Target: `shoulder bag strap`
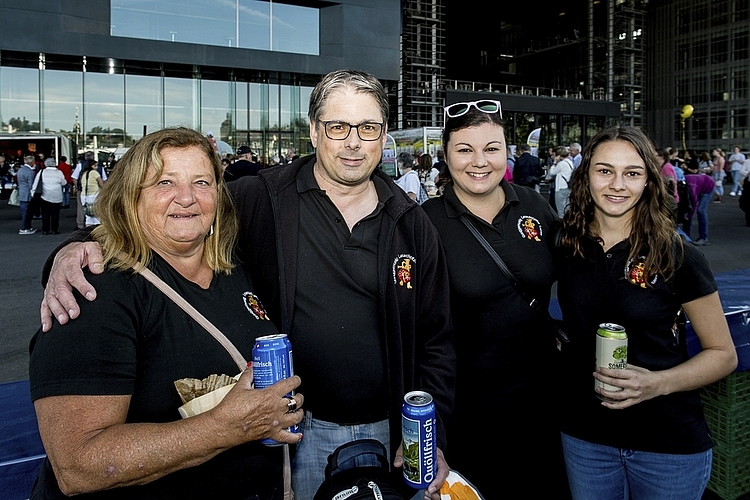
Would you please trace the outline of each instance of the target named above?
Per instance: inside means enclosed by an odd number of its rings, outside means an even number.
[[[528,304],[530,308],[538,314],[540,318],[550,323],[554,333],[560,342],[565,343],[569,342],[569,338],[567,334],[551,317],[548,311],[543,310],[540,303],[536,298],[530,297],[523,291],[514,275],[501,258],[470,220],[464,212],[459,217],[472,234],[487,252],[514,289],[524,300]]]
[[[140,263],[132,268],[166,295],[209,332],[230,354],[240,370],[243,371],[247,368],[247,362],[240,352],[228,338],[215,326],[173,289],[150,270]],[[294,495],[291,485],[291,471],[289,445],[284,443],[283,448],[283,472],[284,500],[294,500]]]
[[[229,353],[241,371],[247,369],[247,361],[229,339],[216,327],[172,288],[146,267],[139,263],[132,268],[166,295],[178,305],[198,323],[208,331]]]
[[[468,218],[468,217],[465,213],[460,215],[460,219],[472,234],[487,252],[498,267],[504,276],[519,293],[523,296],[524,294],[520,292],[518,281],[504,262],[497,253],[474,225]],[[535,299],[531,301],[535,303]]]

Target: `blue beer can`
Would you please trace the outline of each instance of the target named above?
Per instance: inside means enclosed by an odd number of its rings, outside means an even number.
[[[252,351],[254,385],[255,389],[262,389],[294,375],[292,349],[287,334],[274,334],[256,338],[256,342]],[[276,446],[281,444],[274,440],[267,438],[260,441],[266,446]],[[291,432],[298,432],[298,424],[288,429]],[[286,396],[293,397],[293,391]]]
[[[402,407],[403,473],[406,484],[416,489],[426,489],[434,479],[437,472],[436,411],[432,396],[425,391],[412,391],[405,395]]]

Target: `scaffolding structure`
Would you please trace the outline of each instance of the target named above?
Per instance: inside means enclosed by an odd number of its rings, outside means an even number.
[[[620,104],[622,122],[632,126],[643,126],[643,97],[645,54],[644,30],[646,25],[646,0],[609,0],[608,12],[610,31],[609,35],[610,51],[610,62],[609,81],[607,87],[611,92],[610,99]]]
[[[398,129],[442,125],[442,109],[444,104],[443,77],[445,58],[445,25],[443,0],[402,0],[401,73],[398,89]]]

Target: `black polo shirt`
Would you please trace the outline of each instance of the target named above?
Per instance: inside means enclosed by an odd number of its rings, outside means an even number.
[[[315,418],[336,423],[367,423],[387,419],[388,397],[384,341],[379,333],[378,250],[380,229],[384,216],[383,208],[393,196],[384,180],[373,177],[379,201],[372,213],[355,224],[351,231],[340,212],[314,179],[312,163],[300,170],[297,179],[297,189],[300,195],[300,228],[298,252],[298,271],[293,320],[290,336],[294,351],[295,372],[303,379],[300,390],[305,396],[305,408],[311,411]]]
[[[566,407],[572,409],[562,413],[563,431],[580,439],[621,448],[662,453],[696,453],[708,450],[711,446],[698,391],[679,392],[655,398],[622,410],[610,410],[601,405],[594,392],[595,337],[598,325],[606,321],[624,326],[628,336],[628,363],[651,370],[665,370],[688,360],[686,341],[673,333],[672,329],[678,309],[683,304],[715,292],[717,287],[705,257],[691,245],[684,245],[684,254],[678,261],[674,275],[667,282],[662,275],[650,276],[641,269],[646,253],[631,261],[628,242],[621,242],[606,251],[593,238],[585,238],[583,244],[584,258],[567,256],[570,250],[560,249],[558,296],[570,342],[563,347],[564,368],[561,389]]]
[[[528,294],[538,299],[546,308],[549,302],[551,287],[555,278],[551,248],[552,228],[557,219],[548,202],[532,189],[512,185],[503,180],[501,185],[505,193],[506,203],[490,224],[472,214],[458,199],[451,184],[447,186],[442,197],[431,200],[422,205],[440,234],[448,261],[451,291],[451,305],[458,362],[458,386],[455,413],[468,419],[475,418],[474,401],[480,399],[490,391],[508,403],[525,404],[529,398],[539,399],[528,387],[539,380],[542,372],[529,367],[549,364],[556,351],[554,339],[549,330],[504,276],[489,255],[459,219],[461,214],[468,214],[473,224],[501,257]],[[492,381],[490,386],[477,381]]]

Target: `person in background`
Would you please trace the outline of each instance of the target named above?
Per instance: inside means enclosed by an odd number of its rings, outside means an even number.
[[[71,176],[72,170],[72,166],[67,163],[67,156],[60,156],[60,161],[57,167],[60,172],[62,172],[66,182],[65,186],[63,188],[63,196],[61,208],[69,208],[70,198],[70,193],[71,189],[74,184],[74,180]]]
[[[444,151],[439,147],[436,152],[436,161],[433,166],[430,172],[430,176],[433,183],[437,184],[438,177],[444,168],[448,168],[445,162],[445,155]]]
[[[745,216],[745,223],[747,227],[750,227],[750,188],[750,176],[746,176],[743,181],[743,189],[742,193],[739,198],[739,203],[740,209],[744,212]]]
[[[709,205],[715,188],[715,184],[712,177],[700,171],[689,164],[686,168],[686,183],[689,188],[688,193],[692,200],[692,209],[691,213],[687,214],[683,226],[683,230],[689,237],[691,234],[691,228],[693,215],[697,213],[699,236],[697,240],[693,240],[693,244],[700,246],[704,246],[709,245],[708,236],[708,215],[707,210]]]
[[[514,497],[521,488],[529,498],[560,498],[565,488],[557,417],[549,398],[540,396],[540,389],[549,385],[548,374],[556,359],[555,339],[543,318],[519,294],[465,224],[471,224],[502,258],[525,290],[537,299],[541,310],[546,310],[555,278],[551,251],[554,239],[553,225],[557,218],[546,200],[532,188],[509,183],[503,178],[507,167],[505,127],[499,101],[457,102],[446,107],[443,143],[450,178],[441,197],[429,200],[421,205],[440,234],[447,258],[451,293],[450,307],[455,328],[457,389],[455,408],[449,424],[446,457],[449,464],[476,486],[485,498]],[[479,458],[484,453],[478,450],[477,403],[485,399],[492,394],[494,411],[491,418],[491,443],[505,458],[502,462]],[[540,471],[544,471],[544,481],[539,478]]]
[[[431,179],[433,172],[433,159],[430,154],[424,153],[419,158],[417,169],[419,175],[422,181],[423,182]]]
[[[292,461],[292,482],[297,499],[310,500],[323,481],[327,457],[340,445],[362,438],[376,439],[384,444],[394,465],[393,480],[403,485],[401,409],[406,392],[422,389],[431,394],[437,407],[435,477],[423,494],[425,499],[440,500],[439,489],[450,471],[441,451],[445,446],[445,423],[453,408],[456,357],[453,344],[448,274],[440,239],[426,215],[379,167],[386,138],[389,113],[388,97],[381,82],[368,73],[354,70],[336,70],[323,77],[311,93],[309,108],[310,138],[316,153],[279,168],[268,169],[228,184],[241,224],[237,249],[238,260],[248,264],[250,277],[279,331],[287,332],[294,349],[294,370],[306,382],[299,388],[305,395],[305,415],[299,431],[305,434]],[[48,329],[54,318],[66,322],[80,312],[64,275],[71,275],[83,297],[96,297],[95,289],[79,275],[82,264],[99,271],[100,251],[94,243],[75,243],[57,253],[47,284],[41,312],[43,329]]]
[[[555,165],[548,171],[548,175],[554,179],[555,201],[555,205],[559,218],[563,217],[568,208],[568,199],[570,192],[570,182],[572,179],[574,169],[573,164],[568,151],[564,146],[558,146],[555,152]]]
[[[261,165],[253,161],[253,157],[251,149],[248,146],[244,145],[237,148],[237,159],[228,166],[224,172],[224,181],[229,182],[234,181],[246,175],[257,175],[262,168]]]
[[[711,155],[706,151],[700,152],[699,163],[699,172],[706,174],[711,175],[713,171],[713,167]]]
[[[569,211],[565,214],[557,255],[558,283],[557,293],[569,341],[561,349],[561,369],[553,374],[566,411],[561,412],[563,449],[573,499],[701,499],[711,473],[712,444],[698,389],[731,373],[737,365],[737,358],[711,270],[702,254],[694,246],[682,244],[668,216],[659,160],[649,139],[635,127],[611,127],[600,132],[588,143],[571,190]],[[628,336],[626,369],[597,368],[593,374],[597,329],[605,322],[623,326]],[[691,359],[687,354],[685,334],[674,327],[680,309],[686,313],[703,349]],[[595,389],[595,382],[610,385]]]
[[[47,158],[45,161],[45,168],[37,173],[32,188],[32,192],[36,191],[40,182],[42,187],[41,198],[42,224],[44,235],[55,234],[59,234],[59,218],[60,210],[63,198],[63,190],[67,183],[64,174],[58,169],[54,158]]]
[[[742,188],[740,184],[741,180],[741,175],[740,173],[746,159],[739,146],[734,146],[733,153],[727,160],[728,164],[729,162],[732,178],[733,186],[729,196],[741,195],[742,191]]]
[[[531,187],[539,192],[539,183],[544,175],[544,171],[538,158],[530,154],[530,145],[523,143],[518,148],[521,153],[520,157],[516,161],[513,173],[514,184],[527,187]]]
[[[7,184],[13,184],[14,180],[14,176],[10,172],[10,165],[6,161],[6,157],[0,153],[0,189],[4,189]]]
[[[105,184],[98,170],[98,162],[92,159],[85,161],[80,175],[81,185],[81,190],[80,194],[82,206],[94,206],[99,193]],[[85,225],[88,226],[99,224],[99,218],[95,215],[85,214]]]
[[[580,143],[575,142],[569,145],[569,154],[573,164],[573,168],[575,169],[579,167],[582,161],[581,150],[582,149]]]
[[[16,175],[21,217],[21,227],[19,230],[19,235],[27,235],[34,234],[37,230],[31,227],[32,223],[32,218],[31,203],[33,198],[34,192],[32,188],[36,174],[35,167],[35,157],[32,155],[24,155],[24,163],[18,171]]]
[[[259,391],[252,388],[253,368],[246,369],[221,402],[209,411],[181,420],[177,409],[183,404],[174,382],[184,378],[204,379],[212,374],[234,376],[239,368],[223,346],[156,287],[132,268],[143,265],[165,281],[220,330],[246,358],[250,358],[255,337],[277,333],[274,323],[255,313],[263,309],[255,287],[241,267],[235,267],[233,254],[238,228],[230,197],[221,179],[220,163],[208,141],[199,132],[184,128],[167,128],[147,135],[130,148],[96,200],[101,208],[101,223],[90,235],[103,247],[105,271],[97,276],[86,270],[86,276],[97,288],[98,300],[81,302],[81,319],[35,334],[30,347],[30,387],[46,455],[31,498],[60,498],[64,495],[81,494],[76,498],[283,499],[282,448],[262,445],[259,440],[267,437],[283,443],[297,443],[303,436],[284,429],[301,421],[302,411],[290,412],[288,393],[299,385],[300,377],[291,377]],[[303,405],[304,395],[294,394],[295,408]],[[245,305],[248,296],[256,302],[255,311]]]
[[[75,183],[77,204],[76,221],[76,229],[80,229],[85,227],[86,223],[85,215],[83,210],[82,189],[81,179],[80,178],[83,168],[87,161],[94,159],[94,151],[86,151],[83,155],[79,155],[77,164],[71,175],[71,177]]]
[[[673,181],[674,190],[672,194],[677,204],[680,200],[677,187],[678,181],[678,177],[674,166],[671,162],[671,155],[669,150],[659,150],[658,157],[662,164],[660,168],[661,175],[672,179]]]
[[[396,184],[408,195],[410,199],[417,201],[419,195],[422,188],[418,173],[414,169],[414,158],[410,153],[402,152],[397,156],[397,165],[400,175],[400,177],[396,180]]]
[[[716,196],[715,203],[722,203],[724,194],[724,181],[726,174],[724,167],[725,167],[725,161],[723,149],[716,148],[712,151],[713,161],[713,179],[715,183],[715,190],[714,192]]]
[[[544,166],[546,174],[545,179],[549,187],[549,202],[552,209],[556,212],[557,210],[555,202],[554,185],[554,178],[550,176],[549,171],[555,163],[555,153],[556,147],[551,145],[548,149],[548,154],[545,160],[545,166]]]

